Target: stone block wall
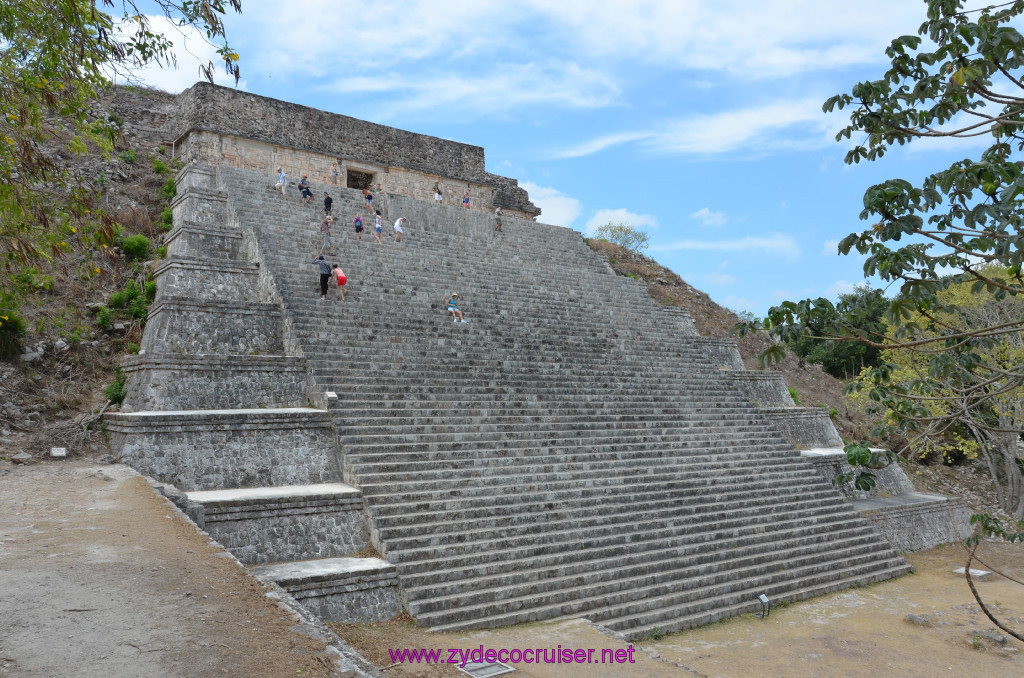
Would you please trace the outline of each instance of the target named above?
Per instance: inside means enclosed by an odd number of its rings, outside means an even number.
[[[369,533],[361,495],[355,493],[352,497],[336,498],[309,497],[305,498],[282,498],[274,501],[240,502],[210,506],[196,505],[190,514],[195,522],[244,563],[249,565],[309,559],[318,559],[350,555],[365,549],[369,544]]]
[[[277,305],[265,303],[195,301],[169,298],[153,304],[150,309],[141,348],[147,353],[244,355],[277,355],[282,353],[283,347],[281,336],[281,311]]]
[[[157,284],[156,302],[171,297],[186,298],[192,300],[256,302],[261,300],[257,284],[258,268],[255,264],[239,261],[219,261],[207,259],[188,259],[177,257],[166,260],[154,269],[154,274]]]
[[[861,511],[862,515],[873,523],[875,527],[893,546],[895,550],[902,553],[923,550],[965,539],[974,531],[970,524],[968,511],[961,501],[935,497],[935,501],[918,504],[907,504],[889,507],[882,507]]]
[[[870,497],[891,497],[914,492],[913,485],[902,469],[897,463],[880,470],[872,471],[876,479],[876,488],[869,493],[857,490],[850,485],[846,485],[838,489],[849,499],[862,499]],[[823,478],[830,483],[839,474],[850,472],[851,466],[847,463],[845,453],[838,451],[833,454],[807,454],[803,455]]]
[[[300,407],[308,404],[305,361],[297,357],[275,356],[193,356],[149,354],[129,357],[122,361],[121,368],[126,377],[127,395],[121,409],[126,412],[164,409],[169,410]]]
[[[142,473],[189,491],[210,489],[312,484],[330,482],[341,475],[337,454],[337,442],[327,413],[304,410],[264,413],[260,409],[219,414],[215,412],[191,411],[163,413],[153,416],[143,413],[107,414],[106,419],[112,449],[120,450],[121,460]]]
[[[305,585],[284,585],[285,589],[298,601],[323,620],[339,622],[373,622],[389,620],[402,610],[402,606],[397,575],[394,570],[379,572],[363,572],[325,582],[317,582]]]
[[[202,82],[179,95],[177,121],[179,128],[174,154],[186,161],[195,160],[265,171],[269,179],[278,166],[283,167],[293,182],[304,173],[329,183],[331,164],[337,160],[344,170],[351,169],[377,174],[387,191],[420,198],[432,197],[433,181],[440,179],[446,201],[460,201],[468,183],[474,208],[491,209],[496,204],[530,218],[541,213],[514,179],[486,172],[483,148],[402,130]]]
[[[745,371],[735,370],[727,374],[727,379],[732,382],[756,405],[762,408],[773,407],[793,407],[794,403],[781,374],[777,372],[767,371]]]
[[[239,258],[242,235],[237,229],[233,229],[201,225],[194,222],[182,222],[175,220],[175,225],[164,241],[167,248],[168,258],[234,260]]]
[[[193,222],[208,225],[217,226],[225,223],[227,197],[222,193],[208,188],[198,187],[192,187],[178,193],[172,201],[170,206],[173,214],[173,223]]]
[[[826,410],[820,407],[760,407],[759,409],[782,433],[784,437],[798,449],[806,449],[836,447],[843,447],[843,442]]]

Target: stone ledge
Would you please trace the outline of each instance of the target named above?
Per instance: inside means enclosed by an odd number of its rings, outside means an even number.
[[[227,203],[228,197],[226,193],[217,189],[195,186],[187,186],[184,191],[177,194],[170,204],[172,210],[186,200],[198,198],[207,200]]]
[[[328,428],[332,427],[332,417],[328,411],[309,408],[270,408],[264,409],[208,410],[148,411],[125,413],[110,413],[103,417],[109,431],[122,433],[208,431],[230,431],[235,432],[268,429],[295,429]]]
[[[917,551],[965,539],[974,531],[969,522],[969,512],[960,500],[915,492],[893,497],[880,497],[854,501],[853,505],[862,515],[873,523],[876,528],[892,545],[899,552]]]
[[[180,310],[192,312],[219,313],[228,313],[239,315],[273,316],[279,318],[282,314],[278,304],[262,302],[200,301],[179,297],[167,297],[157,302],[150,307],[149,314],[150,318],[162,312]]]
[[[340,581],[365,579],[369,581],[378,581],[381,577],[397,578],[397,568],[386,560],[375,558],[330,558],[321,560],[284,563],[254,568],[257,576],[264,577],[272,580],[288,590],[297,587],[328,582],[334,583]]]
[[[203,372],[232,371],[264,371],[287,372],[306,372],[305,358],[294,356],[230,355],[179,355],[163,353],[131,355],[122,359],[120,366],[122,371],[128,373],[144,370],[161,369],[186,369]]]
[[[242,233],[240,229],[233,227],[228,228],[191,221],[184,221],[174,226],[165,239],[165,244],[177,237],[179,233],[183,232],[194,233],[224,237],[242,239]]]
[[[218,259],[201,259],[181,257],[175,257],[166,260],[153,269],[154,276],[158,276],[170,269],[175,268],[204,271],[209,270],[221,272],[253,274],[259,272],[259,265],[245,261]]]
[[[188,500],[203,504],[207,508],[235,506],[265,501],[276,501],[284,499],[302,499],[306,500],[352,498],[361,498],[361,491],[350,485],[339,483],[330,483],[326,484],[285,486],[187,492]]]

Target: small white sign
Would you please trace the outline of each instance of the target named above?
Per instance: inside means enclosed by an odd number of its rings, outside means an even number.
[[[337,399],[337,395],[336,392],[331,391],[327,391],[325,396],[329,399]]]
[[[62,447],[51,447],[50,454],[51,458],[58,459],[62,459],[67,457],[67,452],[66,448]]]

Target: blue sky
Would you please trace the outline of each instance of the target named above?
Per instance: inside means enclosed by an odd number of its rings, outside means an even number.
[[[644,228],[652,238],[648,254],[726,307],[760,313],[782,299],[837,295],[863,280],[860,259],[835,255],[835,245],[845,234],[868,226],[858,218],[864,189],[885,178],[900,177],[916,182],[927,173],[977,151],[965,145],[915,143],[875,163],[848,167],[842,162],[848,145],[833,141],[845,118],[821,113],[822,101],[862,80],[879,78],[886,68],[884,49],[895,36],[916,32],[924,17],[924,3],[911,0],[628,0],[537,2],[342,1],[289,3],[243,0],[243,14],[226,19],[230,43],[240,53],[243,90],[485,148],[488,171],[517,178],[544,213],[539,220],[587,231],[609,221],[625,221]],[[196,80],[194,57],[213,53],[195,36],[185,44],[172,32],[179,45],[179,69],[142,73],[145,83],[178,92]]]

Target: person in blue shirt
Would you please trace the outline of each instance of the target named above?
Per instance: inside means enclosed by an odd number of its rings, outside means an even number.
[[[447,305],[447,309],[451,314],[454,322],[460,322],[464,323],[466,322],[463,316],[463,313],[457,306],[459,299],[457,293],[452,293],[449,298]]]

